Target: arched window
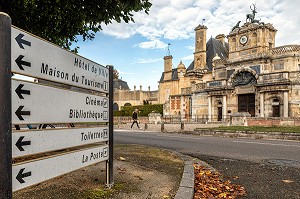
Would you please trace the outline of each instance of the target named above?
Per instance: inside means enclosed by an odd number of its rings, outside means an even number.
[[[114,110],[118,111],[119,109],[119,105],[115,102],[113,105],[113,110]]]

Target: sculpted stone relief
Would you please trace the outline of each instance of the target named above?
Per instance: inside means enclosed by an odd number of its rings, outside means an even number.
[[[256,83],[256,79],[254,75],[251,73],[247,71],[242,71],[239,73],[233,78],[232,83],[233,86],[246,85],[250,84],[254,84]]]

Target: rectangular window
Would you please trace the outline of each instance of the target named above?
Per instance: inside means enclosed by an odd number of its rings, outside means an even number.
[[[282,63],[276,63],[278,64],[274,64],[274,70],[280,70],[284,69],[284,64]]]

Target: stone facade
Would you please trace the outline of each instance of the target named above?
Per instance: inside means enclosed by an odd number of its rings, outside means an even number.
[[[288,45],[275,47],[275,39],[277,30],[269,23],[266,24],[253,18],[250,22],[245,22],[241,27],[238,23],[227,35],[228,42],[225,42],[225,35],[221,34],[214,38],[210,38],[205,44],[207,27],[202,25],[195,28],[195,46],[194,59],[187,69],[181,61],[177,68],[172,69],[172,56],[169,55],[164,58],[165,62],[165,69],[159,82],[158,99],[159,103],[165,104],[164,115],[181,115],[182,119],[186,118],[203,116],[207,117],[209,121],[223,121],[229,118],[233,114],[241,112],[247,112],[253,117],[277,117],[281,118],[294,117],[300,117],[300,45]]]
[[[121,107],[125,105],[132,105],[130,106],[143,105],[145,101],[146,102],[150,104],[156,104],[158,103],[158,99],[157,94],[158,96],[158,92],[157,90],[151,91],[149,86],[147,91],[143,91],[141,86],[140,85],[140,90],[137,90],[135,85],[133,91],[128,88],[127,82],[126,82],[118,78],[114,80],[114,110],[121,110]]]

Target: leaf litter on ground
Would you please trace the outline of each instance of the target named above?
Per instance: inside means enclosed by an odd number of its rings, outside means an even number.
[[[196,164],[194,164],[195,179],[194,194],[194,199],[235,199],[241,197],[246,196],[246,192],[244,187],[241,186],[236,184],[232,184],[230,180],[224,181],[221,177],[220,173],[213,171],[207,167]]]

